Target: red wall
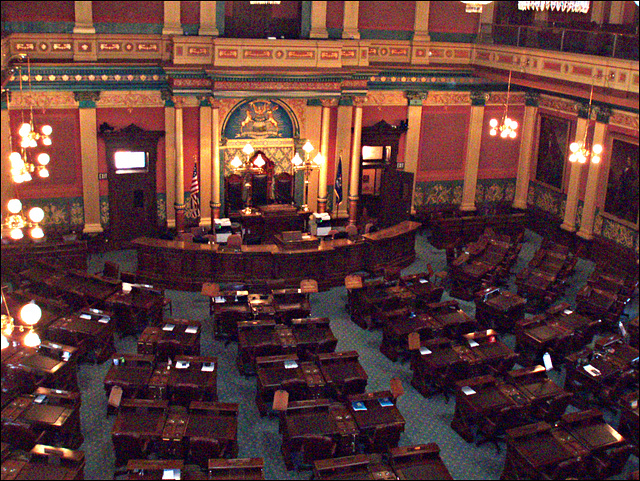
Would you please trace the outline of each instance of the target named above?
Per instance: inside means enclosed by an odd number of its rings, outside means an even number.
[[[364,2],[359,2],[359,19],[358,28],[363,29],[391,30],[398,31],[413,31],[415,15],[415,2],[405,1],[366,1]]]
[[[430,2],[429,21],[429,31],[436,32],[456,33],[473,34],[477,32],[479,17],[479,13],[466,13],[464,3],[457,1],[437,1],[435,2]]]
[[[189,191],[190,189],[195,159],[199,159],[200,153],[199,141],[200,133],[199,107],[188,107],[183,109],[183,145],[184,167],[184,181],[185,191]],[[199,179],[202,173],[199,170]]]
[[[447,180],[463,180],[464,159],[466,152],[466,146],[470,112],[470,106],[429,106],[423,108],[421,131],[421,142],[416,179],[418,181]]]
[[[519,125],[517,130],[518,136],[514,139],[502,139],[499,134],[494,137],[490,135],[490,128],[489,123],[492,118],[496,118],[500,124],[504,110],[504,106],[485,106],[483,123],[478,177],[481,179],[500,178],[511,178],[516,176],[521,139],[522,129],[522,120],[524,112],[524,106],[509,107],[509,117],[517,121]]]
[[[165,131],[164,118],[164,107],[154,107],[152,108],[131,108],[127,109],[113,108],[101,108],[97,109],[97,127],[104,122],[106,122],[117,130],[127,127],[132,123],[145,130],[156,130]],[[157,159],[156,166],[156,186],[157,192],[166,192],[165,173],[165,141],[163,136],[158,143]],[[107,170],[106,151],[104,142],[98,139],[98,152],[99,172],[106,174]],[[99,190],[99,195],[108,195],[108,184],[106,180],[100,181]]]
[[[75,22],[75,13],[74,2],[70,1],[52,1],[46,2],[46,8],[43,8],[43,1],[2,1],[2,21],[13,22],[23,22],[27,20],[30,22]]]
[[[164,10],[162,1],[92,1],[94,23],[110,22],[117,23],[155,23],[162,24],[164,20]],[[47,2],[48,4],[57,2]]]
[[[344,1],[327,1],[327,7],[326,24],[327,28],[331,28],[342,29],[344,20]]]
[[[196,25],[200,23],[200,1],[180,1],[181,19],[181,23],[187,25]]]
[[[48,124],[52,127],[52,145],[46,148],[38,147],[33,149],[36,155],[29,154],[29,158],[36,159],[37,153],[46,152],[52,157],[48,167],[50,178],[42,179],[34,174],[31,182],[16,185],[17,194],[24,199],[54,198],[73,197],[82,196],[82,172],[79,127],[79,117],[77,109],[51,109],[43,113],[37,110],[33,112],[35,129],[39,130],[41,126]],[[12,131],[12,150],[19,151],[19,136],[18,131],[21,124],[29,119],[29,110],[23,111],[11,111],[10,123]]]

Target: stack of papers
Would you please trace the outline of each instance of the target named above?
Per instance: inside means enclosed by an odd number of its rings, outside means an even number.
[[[352,407],[354,411],[363,411],[367,410],[367,408],[363,402],[359,401],[355,401],[353,402],[352,403]]]
[[[185,369],[189,367],[190,365],[191,364],[187,361],[177,361],[175,365],[176,368],[181,369]]]
[[[469,346],[472,347],[476,347],[480,345],[475,341],[476,340],[471,339],[467,342],[469,342]]]
[[[213,372],[215,368],[214,363],[212,362],[208,363],[204,363],[202,366],[201,371],[206,372]]]
[[[185,333],[192,334],[197,334],[199,329],[198,326],[189,326],[185,329]]]
[[[472,388],[468,386],[464,386],[461,390],[466,395],[471,395],[476,393],[476,391],[472,389]]]
[[[432,351],[426,347],[423,346],[419,348],[421,349],[419,350],[421,355],[427,355],[432,353]]]
[[[298,367],[298,363],[294,360],[286,360],[284,363],[284,364],[285,369],[293,369]]]
[[[393,402],[388,398],[381,398],[379,399],[378,400],[380,405],[383,407],[393,406]]]
[[[175,327],[175,325],[171,324],[165,324],[162,329],[164,330],[162,331],[173,331]]]

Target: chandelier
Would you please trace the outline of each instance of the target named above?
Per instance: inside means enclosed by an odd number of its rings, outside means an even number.
[[[237,154],[232,160],[230,164],[234,172],[240,174],[244,174],[244,186],[247,190],[247,199],[245,208],[242,212],[245,214],[251,214],[255,211],[251,205],[252,201],[252,182],[251,175],[246,174],[256,174],[263,173],[263,168],[266,162],[260,153],[252,161],[251,156],[255,151],[253,147],[249,142],[243,147],[242,152],[246,155],[246,159],[242,161]]]
[[[538,11],[551,10],[555,10],[565,12],[588,13],[590,6],[590,1],[518,1],[518,10],[534,10]]]
[[[499,131],[500,133],[500,137],[506,139],[508,138],[515,139],[517,135],[518,122],[508,117],[508,108],[512,73],[510,69],[509,73],[508,86],[506,99],[503,116],[500,125],[498,120],[494,118],[490,120],[489,124],[491,128],[490,133],[491,136],[496,136]]]
[[[53,128],[49,125],[43,125],[39,131],[36,130],[33,117],[33,105],[29,106],[29,118],[25,120],[23,112],[22,123],[18,132],[20,136],[20,151],[12,151],[9,157],[11,168],[12,181],[18,184],[32,180],[32,174],[35,173],[41,178],[45,178],[49,177],[49,172],[46,166],[50,163],[50,156],[45,152],[41,151],[44,148],[52,144],[51,136]],[[31,80],[30,65],[28,57],[20,57],[27,59],[27,73],[29,85],[29,90],[31,90]],[[23,82],[22,67],[19,67],[19,80],[20,92],[22,95],[23,89]],[[36,156],[35,151],[38,147],[40,142],[40,153]],[[9,97],[7,97],[7,109],[9,112]]]
[[[11,315],[9,309],[3,289],[1,292],[2,300],[6,313],[1,315],[1,349],[9,348],[9,338],[16,330],[22,333],[26,333],[22,339],[22,344],[28,347],[37,347],[40,343],[40,339],[34,328],[35,324],[40,320],[42,313],[41,308],[33,301],[22,306],[19,312],[19,317],[23,324],[16,326],[14,319]]]
[[[592,163],[597,164],[600,162],[601,158],[600,156],[603,151],[603,148],[601,144],[595,144],[589,149],[587,142],[588,125],[587,123],[582,141],[578,141],[571,143],[569,148],[571,153],[568,160],[573,163],[577,162],[584,165],[590,157]],[[593,86],[592,84],[590,95],[587,122],[590,120],[591,114],[593,91]]]
[[[491,1],[476,1],[470,0],[472,1],[462,1],[461,3],[465,4],[465,12],[468,13],[482,13],[483,9],[483,6],[492,3]]]
[[[303,204],[300,208],[305,212],[309,211],[308,204],[308,200],[309,178],[312,171],[319,168],[324,163],[324,158],[320,152],[310,161],[310,154],[314,149],[314,148],[308,139],[302,148],[305,153],[305,157],[304,161],[296,151],[296,153],[291,162],[292,162],[294,171],[304,171],[304,193]]]

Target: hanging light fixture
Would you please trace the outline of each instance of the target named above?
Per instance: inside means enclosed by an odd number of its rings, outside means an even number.
[[[13,182],[18,184],[30,181],[33,178],[31,174],[36,173],[40,178],[45,178],[49,177],[49,172],[47,166],[50,162],[50,156],[45,152],[40,151],[36,156],[34,152],[40,146],[40,150],[51,145],[52,143],[51,135],[53,130],[50,125],[43,125],[39,131],[36,130],[33,115],[33,107],[30,103],[29,112],[29,118],[24,120],[24,111],[21,125],[18,132],[21,138],[19,151],[14,151],[10,145],[12,151],[9,157],[11,168],[11,173]],[[27,77],[29,84],[29,90],[31,90],[31,82],[30,63],[28,57],[24,56],[27,61]],[[23,82],[22,67],[18,67],[19,71],[19,85],[21,96],[23,91]],[[7,98],[7,110],[10,111],[9,98]]]
[[[490,136],[496,136],[500,131],[500,137],[506,139],[508,138],[515,139],[517,135],[518,122],[508,116],[508,111],[512,73],[510,69],[509,74],[508,87],[504,111],[501,122],[494,118],[490,120],[489,124],[491,128],[490,131]]]
[[[6,314],[1,314],[1,348],[4,349],[10,346],[9,339],[16,329],[21,333],[26,333],[22,339],[22,344],[28,347],[37,347],[40,343],[40,339],[34,328],[42,316],[42,312],[40,307],[33,300],[21,307],[19,314],[22,324],[16,326],[14,318],[12,317],[5,297],[4,290],[1,290],[2,302],[5,308]]]
[[[291,161],[293,166],[294,171],[304,171],[304,193],[303,204],[300,208],[304,211],[308,211],[308,200],[309,178],[312,171],[319,168],[324,162],[324,156],[319,152],[311,161],[310,154],[314,149],[314,148],[308,139],[302,148],[305,153],[305,159],[303,160],[297,152]]]
[[[536,11],[553,10],[565,12],[584,13],[588,13],[590,6],[590,1],[518,1],[518,10],[536,10]]]
[[[569,148],[571,153],[568,160],[573,163],[577,162],[581,164],[585,164],[590,159],[592,163],[597,164],[600,162],[603,149],[602,144],[594,144],[590,149],[587,143],[588,123],[591,117],[592,101],[594,87],[592,86],[591,87],[587,120],[587,126],[584,133],[583,140],[571,143]]]
[[[468,1],[461,1],[461,3],[465,4],[465,12],[468,13],[482,13],[483,9],[483,6],[492,3],[492,1],[475,1],[472,0]]]
[[[34,239],[43,239],[44,233],[39,224],[44,220],[44,211],[39,207],[34,207],[30,209],[27,215],[24,214],[22,202],[19,199],[15,198],[8,201],[7,205],[7,209],[9,213],[2,226],[9,231],[9,237],[14,240],[21,240],[24,236],[23,229],[28,228],[30,237]]]

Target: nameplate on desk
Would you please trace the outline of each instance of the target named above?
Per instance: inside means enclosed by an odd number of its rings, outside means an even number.
[[[187,361],[178,361],[175,363],[175,367],[179,369],[185,369],[189,367],[190,365],[191,364]]]
[[[99,323],[109,323],[110,321],[110,317],[106,316],[102,316],[104,317],[100,317],[98,320]]]
[[[419,350],[421,355],[427,355],[432,354],[432,351],[426,347],[423,346],[419,348],[421,349]]]
[[[285,360],[284,365],[285,369],[294,369],[298,367],[298,363],[294,360]]]
[[[589,364],[582,367],[587,372],[592,376],[596,377],[601,375],[601,371]]]
[[[45,402],[47,400],[47,396],[43,394],[39,394],[41,395],[37,395],[34,399],[33,402],[40,404]]]
[[[352,409],[355,411],[365,411],[368,409],[367,408],[364,403],[364,402],[359,401],[356,401],[352,402]]]
[[[214,299],[214,303],[225,303],[226,301],[227,300],[223,297],[215,297]]]
[[[201,371],[206,372],[213,372],[215,368],[215,366],[213,362],[208,362],[210,363],[204,363],[201,368]]]
[[[162,329],[164,331],[173,331],[175,329],[175,325],[171,324],[165,324]]]
[[[185,333],[192,334],[197,334],[199,329],[198,326],[189,326],[185,329]]]
[[[83,313],[79,315],[79,318],[89,320],[93,319],[91,315],[86,313]]]
[[[388,398],[384,397],[386,398],[382,398],[378,399],[380,406],[385,407],[393,406],[393,402]]]
[[[476,394],[476,391],[472,389],[472,388],[468,386],[465,386],[461,388],[461,390],[466,396]]]
[[[179,469],[163,469],[162,480],[180,480],[181,478],[181,470]]]
[[[470,338],[468,342],[470,347],[477,347],[480,345],[475,340],[471,339]]]

